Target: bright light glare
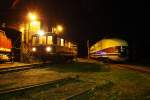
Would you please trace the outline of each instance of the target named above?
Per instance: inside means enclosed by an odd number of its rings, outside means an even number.
[[[50,47],[46,47],[46,51],[49,52],[53,49]]]
[[[33,46],[32,51],[35,52],[36,50],[35,46],[34,48]]]
[[[57,29],[60,33],[61,32],[63,31],[63,27],[59,25],[58,24]]]
[[[29,12],[31,13],[28,13],[28,18],[33,21],[37,19],[37,16],[33,13]]]
[[[42,36],[46,33],[42,30],[39,30],[38,33],[41,37]]]
[[[37,21],[33,21],[30,23],[34,26],[38,26],[39,24],[39,22]]]

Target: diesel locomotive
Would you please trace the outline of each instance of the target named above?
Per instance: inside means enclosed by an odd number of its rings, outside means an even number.
[[[9,61],[11,60],[12,46],[12,42],[10,38],[7,37],[4,31],[0,30],[0,63],[4,62]]]

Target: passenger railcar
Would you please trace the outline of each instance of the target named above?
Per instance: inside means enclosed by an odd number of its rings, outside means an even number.
[[[74,59],[77,55],[77,46],[73,43],[61,37],[56,34],[52,33],[48,33],[46,34],[42,36],[41,36],[37,34],[33,35],[32,38],[32,49],[31,47],[32,52],[32,56],[42,60],[45,61],[51,60],[52,61],[66,61],[70,60],[69,61]]]
[[[4,31],[0,30],[0,63],[3,62],[10,61],[11,59],[11,53],[12,51],[11,52],[12,47],[12,43],[11,39],[9,39],[6,35]]]
[[[125,40],[114,38],[111,38],[107,39],[103,39],[99,41],[93,45],[91,46],[90,51],[90,57],[93,58],[97,59],[101,59],[104,60],[102,59],[118,62],[126,61],[128,58],[128,44]]]

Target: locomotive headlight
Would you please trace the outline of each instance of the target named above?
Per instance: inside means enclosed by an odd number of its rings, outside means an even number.
[[[36,50],[35,46],[34,48],[33,46],[32,51],[35,52]]]
[[[51,52],[52,48],[50,47],[46,47],[46,51],[49,52]]]

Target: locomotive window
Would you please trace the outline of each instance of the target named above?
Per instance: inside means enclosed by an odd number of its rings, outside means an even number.
[[[61,38],[61,41],[60,46],[64,46],[64,39]]]
[[[47,43],[48,45],[53,44],[53,37],[52,36],[48,36],[47,39]]]

